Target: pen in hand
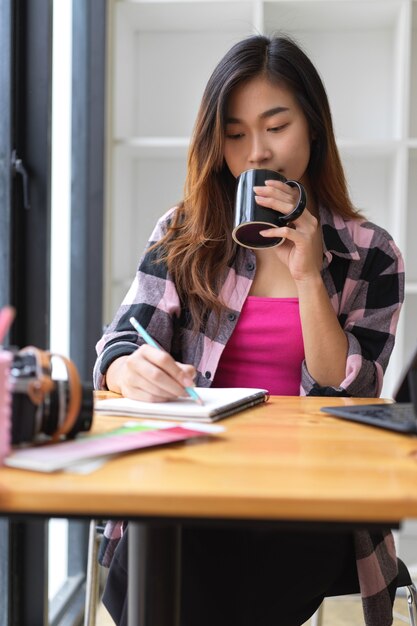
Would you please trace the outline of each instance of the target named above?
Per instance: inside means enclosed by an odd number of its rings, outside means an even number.
[[[152,346],[160,350],[163,350],[136,319],[132,316],[129,320],[132,325],[138,333],[144,340],[147,344]],[[199,405],[204,405],[204,403],[193,387],[185,387],[185,390],[190,397]]]

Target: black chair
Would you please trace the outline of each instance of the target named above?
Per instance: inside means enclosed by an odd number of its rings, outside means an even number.
[[[407,567],[401,559],[397,558],[398,566],[398,573],[397,588],[405,588],[407,598],[409,617],[409,622],[410,626],[417,626],[417,590],[414,584]],[[326,595],[326,597],[331,597],[348,595],[360,593],[358,577],[356,571],[349,570],[336,582]],[[311,619],[311,626],[322,626],[323,617],[324,601]]]

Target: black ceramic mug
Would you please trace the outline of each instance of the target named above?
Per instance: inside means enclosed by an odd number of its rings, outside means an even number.
[[[307,202],[305,189],[302,184],[294,180],[288,180],[281,174],[275,171],[266,169],[252,169],[243,172],[238,178],[235,204],[234,227],[232,233],[233,239],[242,246],[253,249],[267,248],[277,246],[284,242],[284,237],[265,238],[258,233],[263,230],[285,226],[299,217],[303,212]],[[280,181],[299,190],[299,197],[295,208],[288,214],[284,214],[257,204],[255,198],[254,186],[265,186],[265,181],[272,179]]]

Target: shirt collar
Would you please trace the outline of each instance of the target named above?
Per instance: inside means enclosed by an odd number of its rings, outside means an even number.
[[[356,261],[360,259],[359,251],[355,243],[348,225],[351,220],[347,220],[336,214],[334,214],[324,207],[320,207],[319,212],[320,222],[323,235],[323,252],[325,260],[325,268],[330,263],[334,255],[347,260]]]

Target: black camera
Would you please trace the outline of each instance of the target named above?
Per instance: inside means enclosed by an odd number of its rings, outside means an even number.
[[[81,431],[87,431],[91,428],[93,416],[93,390],[92,385],[81,383],[75,365],[67,358],[29,346],[15,353],[11,365],[10,376],[12,395],[11,444],[18,444],[46,440],[58,441],[75,437]]]

